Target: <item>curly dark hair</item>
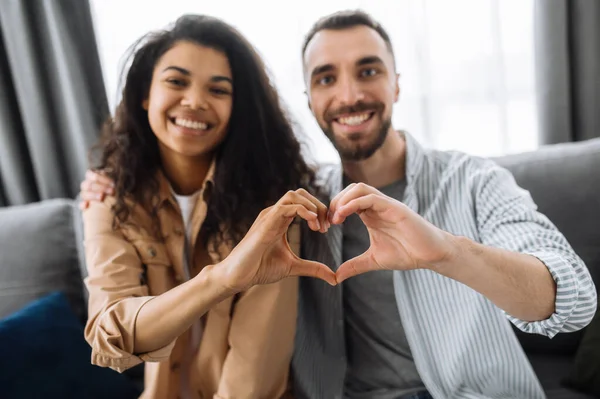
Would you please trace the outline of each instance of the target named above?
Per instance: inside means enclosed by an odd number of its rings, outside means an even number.
[[[113,207],[115,224],[127,222],[135,203],[146,204],[158,224],[157,212],[159,183],[155,176],[161,165],[157,139],[151,130],[147,112],[141,105],[148,96],[154,68],[162,55],[180,41],[188,41],[223,52],[228,58],[233,77],[234,93],[231,117],[226,137],[216,150],[216,168],[212,193],[209,201],[207,217],[202,228],[204,238],[225,238],[239,242],[262,209],[276,202],[287,191],[303,187],[314,191],[314,172],[301,156],[301,146],[275,89],[270,80],[263,62],[255,49],[235,28],[216,18],[200,15],[183,15],[169,29],[150,33],[142,37],[130,48],[128,58],[130,64],[123,87],[121,100],[116,109],[114,118],[110,116],[103,128],[102,137],[96,149],[100,152],[97,164],[92,168],[102,170],[115,181],[116,203]]]

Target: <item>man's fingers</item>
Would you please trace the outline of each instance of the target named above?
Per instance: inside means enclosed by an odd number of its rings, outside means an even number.
[[[104,193],[98,193],[89,191],[85,191],[80,193],[80,199],[83,201],[103,201],[104,199]]]
[[[331,221],[335,224],[339,224],[343,223],[346,218],[352,214],[356,213],[360,213],[369,209],[379,211],[381,207],[376,205],[381,201],[385,201],[384,198],[375,194],[368,194],[368,195],[354,199],[345,204],[341,206],[335,211],[331,217]]]
[[[111,190],[114,190],[114,182],[107,176],[101,173],[87,169],[85,177],[85,181],[88,181],[89,183],[93,183],[91,186],[93,190],[97,189],[102,191],[108,194],[112,194]]]
[[[330,220],[333,224],[333,217],[339,209],[343,207],[348,203],[358,198],[370,195],[374,195],[383,196],[379,191],[372,187],[363,183],[358,183],[350,185],[336,196],[330,205],[329,212],[330,216]]]
[[[338,284],[351,277],[367,272],[380,269],[373,260],[368,251],[358,256],[345,262],[338,268],[336,273],[336,277]]]
[[[321,263],[297,258],[292,264],[290,274],[292,276],[301,276],[318,278],[325,281],[329,284],[333,286],[337,285],[336,277],[335,273],[328,267]]]
[[[329,206],[329,212],[328,217],[329,215],[330,220],[338,206],[340,199],[344,197],[349,191],[353,189],[356,185],[357,184],[353,183],[351,184],[350,184],[334,197]]]
[[[88,180],[84,180],[80,185],[80,189],[81,193],[88,192],[99,194],[103,194],[112,195],[114,194],[114,188],[103,183],[96,182]]]

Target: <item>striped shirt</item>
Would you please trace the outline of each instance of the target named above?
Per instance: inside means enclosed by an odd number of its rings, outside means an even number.
[[[423,149],[409,134],[405,134],[406,146],[406,175],[407,185],[402,202],[436,226],[453,234],[467,237],[483,244],[535,256],[545,264],[556,282],[557,289],[555,312],[545,321],[527,322],[508,315],[482,295],[461,283],[428,270],[394,271],[394,285],[397,307],[416,366],[425,385],[434,398],[507,398],[524,399],[545,397],[540,384],[507,319],[523,331],[552,337],[561,332],[571,332],[582,328],[591,321],[597,306],[596,290],[586,266],[547,217],[539,213],[528,192],[518,187],[512,175],[492,161],[455,152],[446,152]],[[295,397],[300,398],[342,398],[347,365],[344,331],[344,316],[341,286],[331,287],[317,279],[301,278],[298,323],[292,369]],[[324,235],[304,229],[303,257],[325,263],[335,270],[342,262],[342,228],[336,224]],[[342,171],[340,165],[326,165],[319,170],[320,184],[327,191],[323,200],[327,202],[342,189]]]

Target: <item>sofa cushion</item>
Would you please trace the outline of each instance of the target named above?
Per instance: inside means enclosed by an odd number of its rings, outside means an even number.
[[[85,307],[83,301],[83,285],[80,269],[80,259],[76,246],[76,239],[73,222],[76,208],[72,200],[56,199],[20,206],[0,208],[0,318],[8,315],[35,299],[54,291],[65,292],[80,321],[85,319]]]
[[[38,398],[42,397],[55,398],[108,398],[125,399],[138,397],[140,393],[126,377],[111,369],[95,366],[90,363],[91,348],[85,340],[83,327],[71,309],[66,297],[61,293],[53,293],[31,303],[22,309],[0,321],[0,371],[0,385],[3,398]]]
[[[534,354],[529,357],[532,366],[546,394],[548,399],[592,399],[591,396],[574,390],[564,383],[565,379],[572,368],[573,360],[571,356],[559,356],[551,354],[542,355],[538,354]]]
[[[593,320],[587,328],[576,354],[572,369],[566,381],[567,385],[582,392],[588,393],[596,397],[600,397],[600,312],[597,312]]]
[[[538,210],[547,216],[565,236],[576,252],[586,264],[597,286],[600,286],[600,230],[598,226],[600,219],[600,138],[581,142],[560,144],[542,147],[534,152],[510,155],[495,159],[499,164],[509,169],[513,174],[518,184],[529,192],[538,206]],[[584,331],[558,335],[551,340],[546,337],[522,333],[517,329],[517,334],[526,352],[531,353],[549,353],[574,355]]]

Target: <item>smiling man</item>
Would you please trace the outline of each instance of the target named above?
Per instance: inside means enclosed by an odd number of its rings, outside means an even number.
[[[340,285],[334,289],[314,280],[301,281],[298,328],[293,366],[295,393],[297,398],[367,398],[371,399],[440,398],[544,398],[543,391],[507,320],[524,331],[552,336],[587,326],[596,310],[596,291],[585,265],[548,219],[538,212],[529,195],[518,187],[510,174],[492,162],[458,153],[425,150],[408,133],[396,132],[392,126],[392,109],[400,94],[392,45],[386,31],[366,13],[346,10],[320,19],[307,35],[302,51],[303,67],[310,108],[319,125],[340,154],[342,165],[320,168],[322,183],[328,194],[331,227],[326,237],[306,231],[304,256],[334,266]]]

